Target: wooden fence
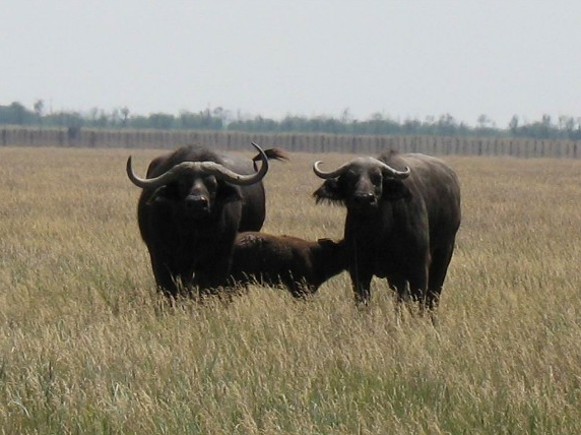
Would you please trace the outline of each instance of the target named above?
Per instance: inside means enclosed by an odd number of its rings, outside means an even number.
[[[554,158],[581,158],[581,141],[455,137],[417,136],[360,136],[317,134],[257,134],[237,132],[187,131],[128,130],[95,130],[74,128],[64,129],[20,128],[0,128],[0,146],[32,146],[110,148],[161,148],[172,149],[184,144],[198,144],[225,150],[249,150],[250,142],[255,141],[264,148],[277,147],[283,148],[291,152],[307,152],[320,153],[327,152],[350,153],[375,155],[387,149],[394,149],[403,152],[420,152],[435,155],[511,156],[525,158],[545,157]]]

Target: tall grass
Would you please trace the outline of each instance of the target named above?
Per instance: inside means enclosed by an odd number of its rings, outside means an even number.
[[[0,155],[0,425],[3,433],[562,433],[581,433],[581,237],[581,162],[564,160],[528,160],[448,157],[462,181],[464,218],[442,299],[437,327],[422,317],[395,318],[394,298],[382,280],[374,280],[372,305],[366,310],[356,309],[346,273],[326,283],[312,302],[299,303],[283,290],[256,288],[229,303],[210,302],[202,306],[187,301],[169,309],[156,292],[145,245],[140,241],[135,215],[138,191],[125,177],[124,166],[129,150],[1,149]],[[344,209],[315,205],[310,195],[320,182],[309,169],[316,158],[337,166],[350,156],[296,154],[288,164],[273,163],[267,177],[268,215],[264,230],[309,238],[342,236]],[[134,151],[134,167],[142,173],[155,151]]]

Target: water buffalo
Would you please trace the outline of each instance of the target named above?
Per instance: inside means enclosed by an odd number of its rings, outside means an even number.
[[[231,276],[235,283],[247,284],[256,283],[273,286],[284,285],[294,297],[299,298],[315,293],[324,282],[347,268],[347,259],[343,242],[335,242],[329,239],[320,239],[314,242],[291,236],[277,236],[264,233],[252,232],[239,233],[235,241],[234,246]]]
[[[347,212],[344,235],[349,255],[349,270],[357,302],[368,303],[370,297],[370,282],[373,275],[387,279],[390,286],[396,290],[400,301],[411,299],[420,303],[420,307],[432,309],[437,306],[446,274],[455,247],[455,237],[461,221],[459,181],[453,170],[437,158],[421,154],[402,154],[392,151],[383,154],[378,157],[358,157],[329,172],[321,170],[321,161],[315,162],[313,168],[316,175],[326,181],[313,194],[317,203],[328,201],[345,205]]]
[[[278,149],[262,150],[258,145],[251,143],[259,152],[258,158],[261,162],[260,170],[255,173],[252,160],[223,155],[201,147],[186,146],[154,159],[148,167],[146,180],[134,175],[130,156],[127,162],[127,175],[134,184],[143,189],[138,202],[138,222],[142,238],[149,250],[154,275],[158,286],[168,296],[177,296],[180,288],[190,288],[192,284],[197,286],[202,294],[211,291],[225,284],[228,276],[234,239],[238,231],[258,231],[262,226],[265,216],[265,191],[261,181],[268,171],[268,158],[283,160],[287,158],[286,153]]]

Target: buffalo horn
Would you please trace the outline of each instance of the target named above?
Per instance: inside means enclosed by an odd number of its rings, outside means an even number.
[[[216,164],[211,173],[217,177],[232,184],[239,185],[249,185],[257,183],[265,176],[268,171],[269,166],[268,162],[268,158],[265,152],[256,143],[252,142],[252,146],[254,146],[259,153],[262,163],[260,170],[254,174],[246,175],[239,174],[221,165]]]
[[[137,187],[144,188],[157,188],[169,184],[181,175],[182,173],[190,171],[195,172],[200,172],[213,175],[218,178],[236,185],[251,185],[261,180],[266,174],[268,170],[268,158],[264,152],[258,145],[253,142],[252,144],[259,152],[262,162],[260,170],[254,174],[245,175],[237,173],[217,163],[208,161],[200,162],[193,162],[187,161],[179,163],[164,173],[157,177],[149,179],[144,179],[139,177],[133,172],[132,165],[132,157],[130,156],[127,161],[126,169],[128,177]]]
[[[313,170],[316,175],[321,178],[324,179],[336,178],[337,177],[344,173],[348,168],[350,166],[351,162],[346,163],[334,171],[329,172],[325,172],[319,169],[319,164],[323,162],[321,161],[316,161],[313,166]]]
[[[386,172],[394,178],[403,179],[407,178],[410,174],[410,168],[406,167],[403,171],[399,171],[393,168],[385,163],[381,161],[376,159],[377,161],[380,165],[382,169],[382,172]]]
[[[313,166],[314,173],[319,177],[323,179],[327,179],[339,177],[341,175],[346,172],[353,162],[348,162],[344,164],[337,169],[333,171],[327,172],[322,171],[319,167],[321,161],[316,161]],[[404,171],[399,171],[395,169],[383,162],[377,159],[373,158],[369,158],[369,160],[381,167],[382,171],[392,177],[395,178],[403,179],[408,177],[410,173],[410,168],[406,167]]]

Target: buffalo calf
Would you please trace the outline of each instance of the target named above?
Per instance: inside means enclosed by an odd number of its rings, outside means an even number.
[[[315,293],[324,282],[347,268],[348,264],[343,242],[335,242],[329,239],[320,239],[315,242],[307,241],[296,237],[286,236],[278,236],[256,232],[239,233],[234,244],[231,278],[235,283],[247,284],[256,283],[275,286],[284,285],[296,298]]]

